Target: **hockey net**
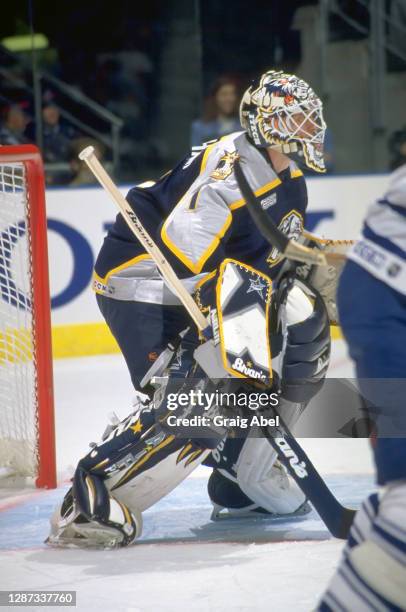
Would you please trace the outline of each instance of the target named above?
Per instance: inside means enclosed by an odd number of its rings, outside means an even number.
[[[38,149],[32,145],[0,147],[0,479],[1,486],[15,476],[34,478],[37,487],[56,487],[53,403],[52,363],[50,325],[50,308],[44,183],[42,162]]]

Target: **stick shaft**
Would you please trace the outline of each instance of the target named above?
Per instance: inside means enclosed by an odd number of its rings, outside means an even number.
[[[104,168],[95,155],[93,147],[88,147],[79,154],[79,158],[85,162],[101,185],[109,194],[111,198],[119,208],[124,219],[131,230],[147,252],[151,255],[164,280],[170,287],[180,300],[199,329],[202,331],[208,327],[208,323],[195,302],[183,285],[159,248],[144,227],[141,222]]]

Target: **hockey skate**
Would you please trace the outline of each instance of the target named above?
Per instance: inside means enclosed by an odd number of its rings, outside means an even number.
[[[56,509],[50,520],[51,528],[50,534],[44,542],[51,546],[61,548],[78,548],[101,549],[107,550],[122,547],[130,544],[142,534],[142,515],[138,511],[126,512],[127,522],[120,527],[118,520],[115,526],[87,520],[77,508],[70,489],[67,494],[61,507]]]

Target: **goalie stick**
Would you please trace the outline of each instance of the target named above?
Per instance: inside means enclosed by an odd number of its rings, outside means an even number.
[[[277,453],[280,461],[285,466],[289,473],[314,506],[333,536],[339,538],[346,539],[356,511],[342,506],[329,489],[297,441],[280,418],[282,438],[274,438],[266,427],[261,428],[264,435]],[[249,212],[259,230],[272,246],[277,248],[287,258],[315,265],[328,265],[330,259],[342,259],[342,255],[333,254],[325,255],[318,250],[305,247],[292,241],[280,230],[269,216],[265,213],[248,183],[238,160],[236,160],[234,166],[237,183],[244,198]]]
[[[108,193],[119,209],[130,229],[155,262],[164,279],[178,297],[194,321],[200,331],[207,333],[208,323],[190,294],[189,294],[160,250],[145,229],[94,153],[94,148],[90,146],[80,152],[79,158],[86,163],[101,185]],[[299,478],[296,474],[284,451],[266,429],[264,434],[276,451],[280,460],[316,509],[332,534],[338,537],[346,537],[352,517],[354,511],[343,508],[337,501],[327,487],[296,440],[288,433],[292,449],[301,462],[305,463],[309,470],[307,478]],[[240,177],[245,183],[242,189],[237,175],[237,180],[243,195],[247,201],[254,199],[254,207],[258,208],[255,196],[252,192],[238,164]],[[292,242],[275,226],[276,234],[279,238],[279,242],[274,241],[274,246],[281,247],[286,256],[286,244]],[[312,252],[312,249],[300,248]],[[314,254],[311,260],[314,263]]]

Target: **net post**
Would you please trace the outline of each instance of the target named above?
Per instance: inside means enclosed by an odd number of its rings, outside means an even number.
[[[49,277],[48,266],[47,232],[44,177],[42,160],[38,149],[36,154],[25,162],[28,182],[30,186],[29,195],[30,201],[28,218],[29,228],[32,239],[32,272],[33,282],[32,286],[33,300],[34,357],[37,367],[38,425],[38,475],[36,481],[36,486],[42,488],[56,488],[56,480],[55,435],[54,412],[54,399],[52,369],[52,354]]]

